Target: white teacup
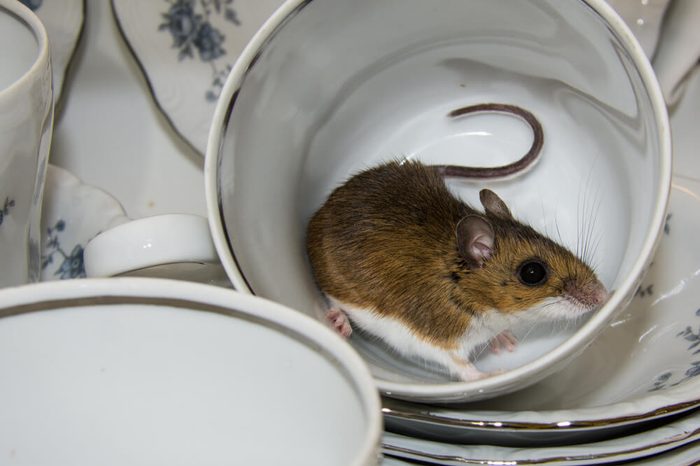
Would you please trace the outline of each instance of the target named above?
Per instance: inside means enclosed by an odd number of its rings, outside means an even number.
[[[217,464],[327,466],[370,466],[378,464],[382,422],[378,396],[372,379],[361,357],[318,322],[278,304],[225,289],[198,284],[139,278],[58,281],[8,288],[0,296],[0,367],[5,377],[0,389],[0,448],[6,461],[28,464],[100,465],[213,465]]]
[[[0,0],[0,255],[4,265],[0,274],[0,286],[12,286],[38,280],[40,275],[40,233],[41,205],[47,163],[52,134],[53,116],[52,78],[47,34],[44,27],[36,15],[16,0]]]
[[[520,389],[561,368],[585,348],[631,299],[656,247],[668,199],[671,158],[668,118],[658,85],[644,53],[624,23],[604,1],[540,1],[448,0],[437,3],[418,0],[385,1],[289,0],[266,23],[242,53],[226,83],[213,120],[206,157],[205,180],[211,230],[220,259],[237,289],[272,299],[322,320],[326,305],[313,280],[305,250],[305,228],[310,217],[335,187],[359,170],[398,157],[458,165],[492,166],[516,159],[528,148],[530,134],[513,118],[485,115],[451,121],[445,117],[451,110],[475,103],[496,102],[519,105],[533,112],[544,126],[544,148],[538,165],[524,175],[505,181],[450,184],[457,194],[476,207],[479,189],[487,186],[501,195],[517,217],[576,251],[577,241],[598,242],[594,260],[600,278],[613,293],[605,305],[577,328],[557,333],[560,323],[540,329],[541,338],[526,338],[514,353],[485,357],[475,363],[485,370],[505,368],[505,373],[474,382],[450,382],[361,339],[352,341],[368,362],[381,390],[388,395],[420,401],[450,401],[486,398]]]
[[[210,235],[207,218],[192,214],[164,214],[125,221],[98,234],[88,241],[83,253],[86,276],[93,278],[117,276],[135,276],[178,279],[230,286],[222,268]]]

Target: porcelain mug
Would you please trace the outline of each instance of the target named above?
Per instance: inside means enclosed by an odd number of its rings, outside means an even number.
[[[505,370],[502,374],[472,382],[456,382],[426,370],[421,363],[399,359],[380,345],[353,333],[352,344],[364,355],[383,394],[414,401],[447,402],[478,400],[521,389],[567,365],[630,302],[652,257],[664,224],[671,177],[671,148],[667,113],[658,84],[643,50],[621,18],[603,0],[487,0],[426,2],[422,0],[290,0],[260,29],[237,60],[225,84],[214,115],[206,153],[205,184],[210,226],[217,252],[236,289],[277,301],[322,320],[326,304],[315,283],[305,253],[305,228],[310,217],[334,188],[358,171],[397,158],[422,160],[427,163],[479,166],[500,165],[518,159],[530,146],[532,137],[526,124],[506,115],[484,114],[455,119],[446,117],[452,110],[472,104],[492,102],[518,105],[531,111],[544,127],[544,142],[539,163],[525,174],[505,181],[449,182],[450,188],[473,206],[479,206],[478,191],[488,186],[504,199],[517,218],[576,251],[578,246],[598,247],[592,257],[598,276],[613,293],[601,309],[565,330],[561,322],[537,327],[541,337],[521,339],[516,352],[480,357],[475,364],[484,371]]]
[[[16,0],[0,0],[0,255],[5,265],[0,274],[0,286],[12,286],[39,280],[40,273],[40,233],[41,207],[48,156],[52,136],[53,108],[52,75],[49,54],[49,45],[46,30],[36,15]]]

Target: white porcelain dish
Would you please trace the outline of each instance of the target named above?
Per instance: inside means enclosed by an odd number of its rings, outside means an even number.
[[[256,31],[280,4],[283,0],[259,0],[248,2],[213,2],[205,0],[166,2],[131,0],[112,0],[112,6],[118,26],[147,81],[157,105],[174,129],[179,134],[203,156],[212,115],[223,84],[235,60]]]
[[[42,210],[41,281],[78,278],[85,278],[83,251],[89,240],[99,233],[129,220],[119,202],[109,194],[98,188],[83,183],[75,176],[64,169],[49,164],[47,175]]]
[[[204,172],[211,230],[222,262],[237,289],[264,296],[323,319],[325,304],[313,281],[304,250],[305,223],[332,189],[357,170],[400,155],[433,163],[491,165],[494,160],[465,160],[464,154],[479,154],[471,121],[458,129],[443,120],[451,109],[474,102],[503,101],[519,104],[538,114],[551,141],[536,168],[523,177],[493,186],[519,217],[542,231],[560,231],[564,243],[574,248],[579,235],[575,226],[597,205],[594,236],[600,238],[598,273],[604,283],[616,291],[606,305],[578,329],[558,332],[543,324],[540,337],[521,341],[518,352],[480,359],[475,364],[482,370],[507,369],[504,373],[475,382],[455,383],[356,337],[352,342],[370,364],[383,394],[416,401],[456,402],[497,396],[520,388],[565,366],[632,297],[662,229],[670,179],[670,141],[664,103],[648,62],[621,19],[604,2],[517,2],[517,11],[507,2],[470,2],[468,15],[463,2],[442,2],[438,10],[423,3],[370,2],[359,8],[340,2],[286,2],[254,38],[233,67],[214,117]],[[465,200],[475,203],[478,186],[453,186]],[[512,136],[522,129],[496,125],[496,129]],[[334,26],[329,17],[353,19]],[[340,49],[353,60],[335,60]],[[564,124],[567,111],[577,116]],[[367,15],[354,16],[344,7]],[[542,21],[541,27],[532,28],[532,21]],[[533,28],[543,37],[532,39]]]
[[[569,466],[629,462],[661,453],[694,442],[700,441],[700,412],[695,412],[672,422],[644,432],[628,436],[613,438],[593,443],[553,447],[531,448],[514,448],[485,445],[455,445],[424,440],[387,433],[383,436],[383,450],[385,454],[413,460],[423,461],[429,464],[447,465],[522,464],[539,464]]]
[[[61,464],[84,465],[222,464],[375,466],[379,461],[378,444],[382,428],[378,395],[366,366],[352,348],[319,323],[278,304],[220,288],[168,280],[120,279],[59,281],[6,289],[0,295],[0,366],[5,378],[0,390],[0,453],[9,460],[35,465]]]
[[[556,443],[591,442],[637,428],[642,423],[700,406],[700,355],[695,345],[700,341],[700,284],[697,272],[700,262],[700,251],[693,246],[700,231],[700,182],[675,175],[665,232],[649,271],[630,306],[610,324],[588,349],[565,369],[524,390],[492,400],[460,406],[431,406],[407,403],[386,399],[383,405],[388,428],[405,433],[435,439],[504,445],[544,445]]]

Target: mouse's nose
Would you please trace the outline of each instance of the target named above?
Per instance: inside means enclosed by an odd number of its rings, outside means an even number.
[[[609,296],[609,294],[604,285],[599,280],[585,281],[574,279],[570,279],[564,282],[564,290],[567,295],[580,303],[587,308],[594,309],[599,307],[606,301]]]

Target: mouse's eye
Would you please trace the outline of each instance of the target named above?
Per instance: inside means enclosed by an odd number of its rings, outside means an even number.
[[[520,282],[529,286],[537,286],[542,284],[547,281],[548,275],[547,269],[543,263],[537,260],[527,260],[520,265],[517,272]]]

